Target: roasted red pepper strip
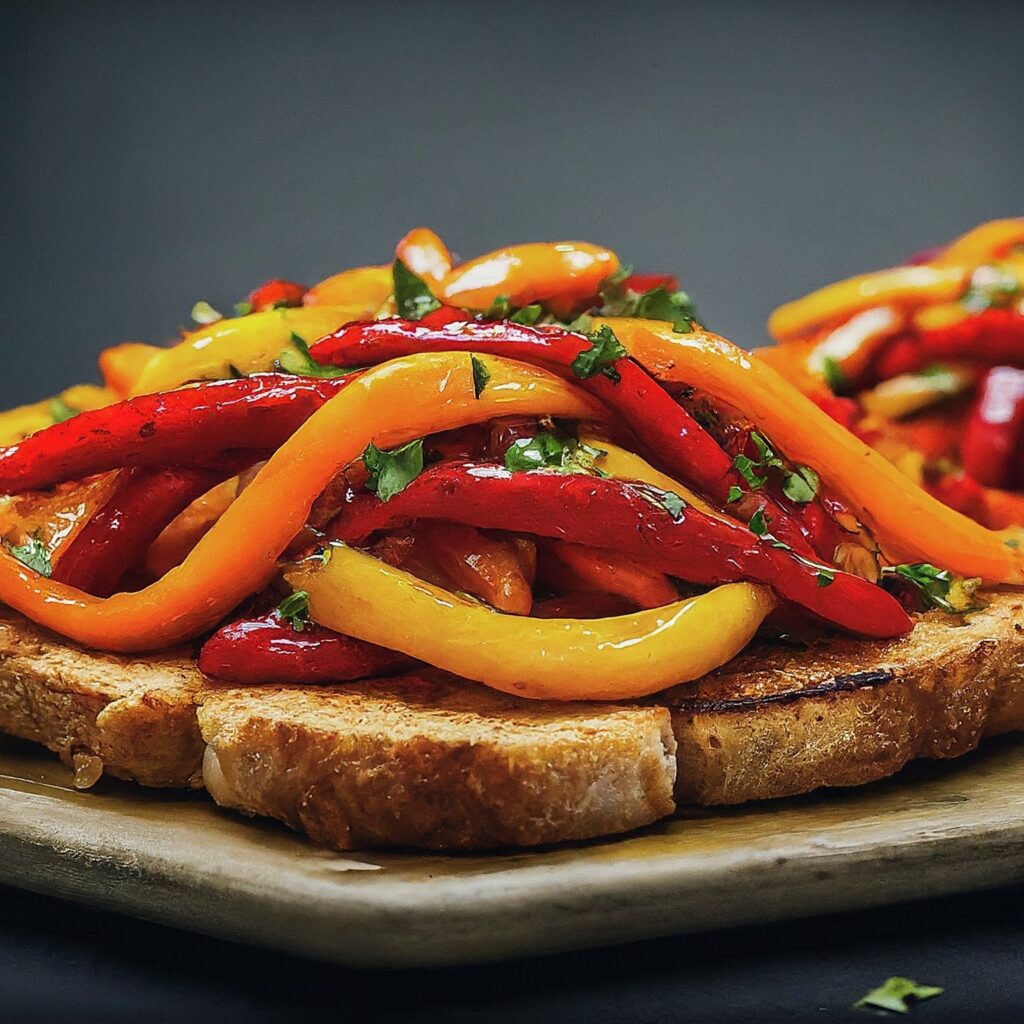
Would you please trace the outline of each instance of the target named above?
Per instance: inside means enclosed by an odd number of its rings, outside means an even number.
[[[378,321],[348,324],[311,347],[311,357],[326,365],[370,365],[422,351],[476,351],[519,359],[553,369],[588,391],[621,416],[627,426],[667,472],[705,492],[721,505],[726,505],[731,486],[748,489],[729,456],[686,409],[680,406],[644,368],[628,357],[615,361],[616,382],[601,372],[583,380],[572,374],[571,365],[580,352],[590,349],[593,343],[585,336],[554,327],[533,328],[509,322],[445,321],[441,326],[392,318]],[[775,535],[805,557],[831,556],[832,552],[817,553],[806,531],[793,516],[766,495],[776,514]]]
[[[301,284],[280,279],[274,279],[266,282],[250,293],[248,300],[253,312],[282,307],[297,307],[302,305],[307,289]]]
[[[410,668],[417,663],[406,655],[340,634],[313,623],[307,623],[301,632],[297,631],[275,611],[263,617],[239,621],[223,626],[203,645],[198,658],[198,666],[202,672],[217,679],[246,684],[275,683],[322,683],[353,680],[389,674]]]
[[[511,473],[497,465],[444,464],[428,469],[386,503],[368,492],[350,492],[344,509],[329,530],[331,538],[357,544],[376,531],[428,518],[568,540],[594,547],[611,548],[687,581],[707,585],[740,581],[767,583],[782,597],[850,632],[873,637],[890,637],[908,633],[913,623],[898,602],[875,584],[842,571],[827,569],[796,557],[741,526],[711,517],[689,506],[676,517],[661,504],[663,492],[645,485],[581,475],[540,472]]]
[[[97,596],[107,597],[114,592],[126,573],[142,562],[149,547],[167,525],[196,499],[218,484],[255,462],[259,456],[244,455],[225,460],[220,470],[195,467],[138,467],[122,472],[112,496],[90,519],[56,561],[51,578]]]
[[[276,449],[314,412],[349,383],[355,375],[331,379],[316,379],[269,373],[236,380],[216,381],[165,393],[137,397],[97,410],[84,412],[0,450],[0,493],[13,494],[120,468],[145,465],[196,465],[216,468],[224,452],[234,449]]]
[[[982,485],[1009,490],[1019,489],[1024,483],[1024,467],[1021,462],[1024,451],[1024,370],[1009,366],[1000,366],[990,370],[980,385],[978,397],[967,424],[961,447],[962,459],[965,471]]]
[[[678,290],[679,286],[678,280],[675,276],[667,274],[632,274],[625,279],[622,284],[623,289],[641,295],[660,287],[669,292],[674,292]]]

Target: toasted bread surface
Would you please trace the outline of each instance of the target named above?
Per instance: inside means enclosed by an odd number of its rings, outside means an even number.
[[[199,721],[208,746],[205,777],[217,802],[251,813],[271,815],[333,847],[409,845],[438,849],[462,849],[546,843],[622,832],[654,821],[674,811],[675,749],[668,712],[662,708],[597,704],[557,704],[526,701],[433,671],[387,679],[318,689],[292,687],[209,689],[202,694]]]
[[[200,787],[203,744],[195,717],[195,695],[204,682],[186,652],[171,652],[149,658],[125,658],[83,650],[9,612],[0,619],[0,731],[46,745],[76,770],[76,783],[87,787],[103,772],[150,786]]]
[[[909,636],[892,641],[874,642],[825,635],[800,647],[763,644],[751,648],[717,672],[659,695],[656,702],[670,706],[678,747],[677,798],[683,803],[730,804],[802,793],[824,786],[855,786],[891,775],[915,757],[952,758],[973,749],[983,737],[1024,728],[1024,593],[993,594],[987,607],[961,620],[937,611],[923,617]]]

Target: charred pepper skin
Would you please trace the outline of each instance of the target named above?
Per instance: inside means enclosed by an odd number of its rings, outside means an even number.
[[[795,558],[770,537],[759,537],[746,528],[687,507],[674,514],[664,504],[663,492],[642,484],[575,474],[540,472],[511,473],[500,466],[470,463],[430,467],[386,503],[369,492],[350,490],[347,501],[328,533],[332,539],[358,545],[376,531],[402,526],[418,519],[440,519],[488,529],[503,529],[616,550],[690,582],[707,585],[744,581],[768,584],[781,596],[828,622],[859,635],[882,638],[904,635],[913,627],[911,619],[895,599],[875,584],[853,575]]]
[[[270,452],[280,446],[311,415],[339,392],[358,374],[331,379],[315,379],[267,372],[240,379],[206,382],[190,388],[132,398],[98,410],[87,411],[32,435],[20,443],[0,449],[0,493],[17,494],[119,468],[139,466],[196,466],[215,469],[226,452],[238,449]]]

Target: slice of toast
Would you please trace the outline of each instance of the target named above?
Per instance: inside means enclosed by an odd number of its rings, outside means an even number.
[[[961,621],[939,614],[923,617],[910,637],[885,643],[825,637],[801,649],[762,643],[715,673],[639,705],[556,704],[526,701],[432,671],[332,687],[244,687],[210,684],[183,654],[147,659],[118,658],[78,649],[14,617],[0,621],[0,729],[43,743],[80,767],[83,784],[92,780],[100,760],[105,771],[150,785],[195,786],[204,749],[206,785],[217,802],[250,814],[270,815],[334,847],[405,845],[439,849],[526,845],[626,831],[672,813],[676,801],[691,803],[735,803],[873,781],[893,773],[913,757],[953,757],[974,747],[984,736],[1024,728],[1024,593],[995,595],[988,608]]]
[[[988,607],[961,620],[937,611],[922,617],[908,637],[883,642],[824,636],[801,648],[764,644],[753,647],[722,668],[694,682],[673,688],[656,699],[671,708],[678,747],[677,797],[682,803],[731,804],[798,794],[822,787],[859,785],[892,775],[914,757],[950,758],[974,749],[983,737],[1024,728],[1024,592],[993,594]]]

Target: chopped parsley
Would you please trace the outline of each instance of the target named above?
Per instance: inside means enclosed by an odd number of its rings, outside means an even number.
[[[757,490],[765,486],[768,482],[770,470],[775,469],[783,474],[782,487],[783,493],[791,500],[798,503],[809,503],[817,494],[820,482],[817,473],[808,466],[798,466],[795,471],[790,471],[783,460],[779,458],[765,438],[756,431],[751,431],[750,437],[759,457],[755,460],[744,454],[737,455],[733,461],[733,466],[743,478],[751,490]],[[731,497],[733,490],[731,488],[729,501],[738,500]]]
[[[349,368],[329,366],[317,362],[311,357],[308,345],[304,339],[296,333],[291,332],[291,345],[280,352],[277,361],[278,368],[287,373],[315,378],[328,379],[343,376],[351,372]]]
[[[737,502],[743,497],[743,489],[736,485],[732,485],[729,489],[727,497],[727,503],[730,504]]]
[[[535,303],[522,307],[518,310],[509,318],[511,322],[521,325],[530,326],[534,326],[544,315],[544,310],[541,304]]]
[[[505,454],[505,468],[512,472],[536,470],[553,470],[566,473],[586,473],[594,475],[603,475],[596,465],[596,460],[607,453],[573,438],[561,438],[549,431],[542,431],[531,438],[519,438],[510,445]]]
[[[834,571],[826,569],[819,569],[816,575],[817,584],[821,588],[831,585],[835,580],[835,575]]]
[[[278,607],[279,614],[290,623],[293,629],[298,632],[303,632],[309,617],[309,593],[303,590],[294,592],[282,600]]]
[[[48,549],[37,532],[22,545],[7,545],[10,552],[15,558],[27,567],[45,577],[50,577],[53,571],[53,567]]]
[[[253,313],[253,306],[251,302],[243,301],[234,304],[234,313],[236,317],[243,317]]]
[[[484,318],[490,320],[500,320],[507,319],[512,311],[511,301],[508,296],[502,295],[498,295],[492,302],[490,306],[484,314]]]
[[[632,273],[631,267],[623,267],[602,283],[599,293],[604,304],[601,310],[603,315],[632,317],[659,320],[671,323],[675,332],[682,333],[692,333],[695,316],[694,304],[687,293],[683,291],[670,292],[663,286],[658,286],[644,293],[637,293],[625,286]]]
[[[474,355],[471,355],[471,365],[475,399],[479,399],[483,391],[490,379],[490,374],[484,362]]]
[[[72,407],[67,404],[62,397],[59,396],[52,399],[49,403],[48,410],[52,419],[55,424],[67,421],[77,415],[81,410]]]
[[[639,485],[634,488],[646,501],[668,513],[675,522],[680,522],[683,518],[683,512],[687,506],[683,498],[674,492],[665,490],[649,485]]]
[[[882,567],[883,583],[887,580],[899,584],[910,585],[925,605],[937,608],[951,614],[961,614],[972,609],[974,595],[980,584],[979,579],[964,579],[928,563],[916,563]]]
[[[895,976],[889,978],[880,986],[870,991],[854,1004],[854,1008],[869,1007],[907,1014],[913,1003],[933,998],[942,994],[945,989],[937,986],[922,985],[907,978]]]
[[[580,352],[571,363],[571,369],[574,375],[581,379],[589,379],[601,372],[614,383],[618,383],[622,377],[614,365],[619,360],[628,356],[628,352],[607,325],[602,325],[598,330],[587,335],[591,343],[591,347]]]
[[[486,320],[506,320],[520,325],[533,326],[545,316],[543,305],[537,303],[532,304],[515,309],[507,296],[502,295],[495,298],[484,315]]]
[[[439,308],[441,304],[433,294],[426,282],[416,274],[400,259],[396,259],[393,265],[394,296],[399,316],[409,320],[419,320],[427,314]]]
[[[846,390],[848,382],[838,362],[832,356],[825,356],[822,361],[822,371],[827,385],[834,394],[840,395]]]
[[[223,315],[204,300],[197,301],[191,311],[190,315],[193,321],[201,325],[208,325],[223,319]]]
[[[376,493],[381,500],[386,502],[402,491],[422,472],[424,465],[423,439],[416,439],[392,450],[383,450],[370,443],[362,454],[362,460],[370,475],[366,485],[368,489]]]

